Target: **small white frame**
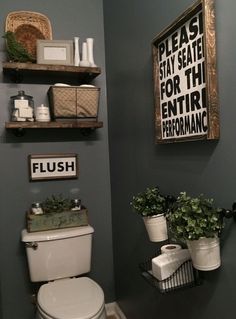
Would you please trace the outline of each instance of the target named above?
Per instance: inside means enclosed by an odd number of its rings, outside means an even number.
[[[37,64],[66,65],[73,65],[73,41],[71,40],[37,40]]]

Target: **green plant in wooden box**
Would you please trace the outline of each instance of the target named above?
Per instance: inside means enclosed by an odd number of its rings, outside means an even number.
[[[80,205],[76,206],[74,204],[80,201],[72,200],[68,198],[65,198],[61,195],[57,196],[53,195],[41,203],[43,214],[34,214],[31,212],[27,212],[27,228],[29,232],[48,230],[63,228],[72,227],[84,226],[88,225],[88,216],[87,209],[83,206]]]

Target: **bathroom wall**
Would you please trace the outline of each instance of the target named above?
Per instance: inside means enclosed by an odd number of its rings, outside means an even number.
[[[3,319],[33,319],[34,308],[30,298],[31,292],[24,249],[20,240],[21,236],[21,231],[25,226],[25,213],[33,201],[40,201],[53,194],[63,194],[67,196],[80,196],[84,205],[88,206],[90,224],[95,228],[91,276],[104,288],[106,302],[114,301],[113,264],[111,223],[110,182],[108,145],[106,92],[103,16],[103,5],[101,0],[65,0],[49,1],[10,0],[1,2],[0,19],[0,34],[4,33],[5,18],[10,11],[26,10],[40,12],[46,14],[51,21],[54,39],[68,40],[76,36],[80,37],[80,43],[88,37],[93,37],[95,41],[94,54],[95,62],[102,68],[102,74],[93,82],[101,88],[99,119],[104,122],[104,127],[98,130],[88,137],[82,136],[78,130],[50,130],[28,131],[24,137],[15,137],[12,133],[5,130],[5,122],[9,120],[9,99],[21,89],[34,97],[35,104],[47,103],[46,95],[49,85],[41,84],[16,84],[7,82],[1,75],[0,84],[0,167],[1,174],[0,191],[0,250],[1,254],[0,271],[0,305]],[[78,153],[80,171],[78,180],[29,182],[27,158],[29,154],[36,154],[40,153]],[[1,61],[6,60],[5,53],[5,41],[0,38]]]
[[[203,274],[204,280],[201,286],[172,294],[161,295],[140,276],[138,264],[153,253],[160,245],[149,243],[142,219],[131,210],[129,203],[133,195],[149,186],[159,185],[163,193],[176,195],[181,191],[186,191],[193,195],[201,193],[214,198],[217,205],[230,208],[236,197],[235,190],[236,172],[235,168],[236,154],[235,142],[236,132],[235,120],[236,116],[236,109],[235,105],[236,95],[235,85],[236,81],[235,69],[236,53],[235,21],[236,2],[232,0],[216,1],[217,55],[220,103],[220,116],[221,136],[219,141],[191,142],[163,145],[154,145],[154,119],[151,44],[152,39],[182,13],[188,6],[192,5],[193,0],[146,0],[114,1],[104,0],[105,34],[108,95],[110,158],[111,172],[115,278],[117,299],[127,317],[132,319],[177,318],[188,319],[231,318],[235,310],[236,257],[235,253],[236,233],[236,224],[231,220],[227,222],[222,239],[222,267],[218,270]]]

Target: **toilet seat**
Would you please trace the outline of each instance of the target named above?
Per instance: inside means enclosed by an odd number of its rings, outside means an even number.
[[[104,295],[103,291],[99,285],[88,277],[79,277],[81,278],[63,279],[48,283],[41,286],[38,293],[38,307],[40,312],[53,319],[92,319],[97,317],[104,307]]]

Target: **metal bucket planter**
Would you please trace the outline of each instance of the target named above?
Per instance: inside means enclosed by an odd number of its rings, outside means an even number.
[[[145,217],[143,217],[144,222],[150,241],[155,242],[160,242],[168,239],[167,229],[167,225],[166,218],[163,213],[158,215],[151,216]]]
[[[192,259],[193,265],[196,269],[204,271],[208,271],[216,269],[221,266],[220,249],[220,244],[219,239],[220,238],[217,237],[213,238],[200,238],[199,240],[187,241],[187,245]]]

